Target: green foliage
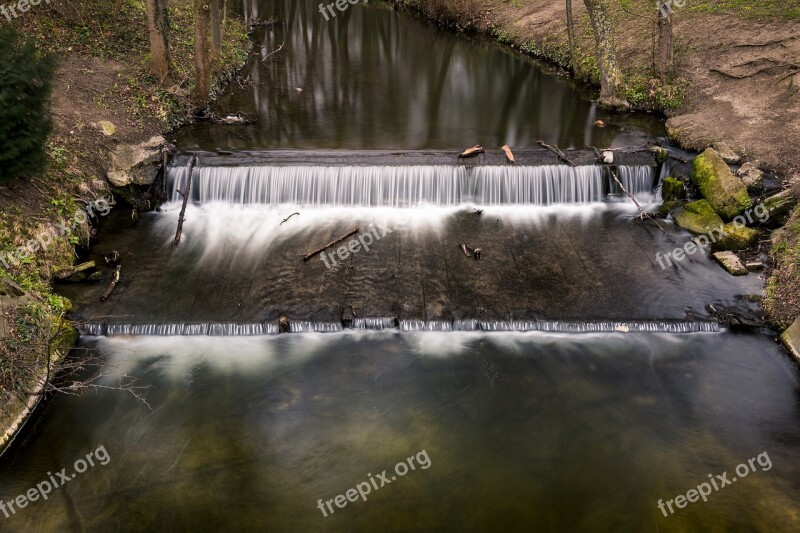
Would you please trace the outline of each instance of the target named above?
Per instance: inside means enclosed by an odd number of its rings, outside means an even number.
[[[23,36],[10,26],[0,27],[0,167],[2,171],[0,182],[34,175],[45,167],[47,160],[45,143],[51,127],[48,105],[55,66],[54,57],[39,54],[33,41]]]

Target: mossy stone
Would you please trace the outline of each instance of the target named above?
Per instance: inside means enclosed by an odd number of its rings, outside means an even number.
[[[730,219],[751,207],[751,199],[743,182],[735,177],[728,166],[719,154],[713,149],[709,148],[694,159],[691,178],[705,198],[718,214],[724,218]]]

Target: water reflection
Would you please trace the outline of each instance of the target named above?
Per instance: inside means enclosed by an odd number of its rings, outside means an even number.
[[[449,33],[380,4],[356,4],[327,23],[318,10],[318,2],[290,0],[269,2],[252,0],[245,8],[250,19],[278,19],[274,27],[259,27],[254,34],[258,46],[249,66],[248,85],[220,99],[219,111],[256,114],[259,123],[250,126],[200,125],[180,131],[181,148],[244,149],[279,147],[354,148],[460,148],[477,142],[489,146],[530,147],[535,138],[566,147],[639,143],[644,134],[661,134],[659,122],[643,117],[633,119],[634,127],[615,127],[613,117],[603,116],[611,125],[604,129],[593,126],[598,113],[594,105],[568,85],[567,81],[542,71],[539,67],[495,45]]]

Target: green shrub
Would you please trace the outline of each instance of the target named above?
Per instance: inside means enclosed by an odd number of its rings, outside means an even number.
[[[47,161],[45,143],[51,128],[51,122],[48,103],[50,98],[52,77],[55,70],[54,57],[39,53],[33,41],[20,34],[10,26],[0,28],[0,170],[0,182],[33,175],[43,169]]]

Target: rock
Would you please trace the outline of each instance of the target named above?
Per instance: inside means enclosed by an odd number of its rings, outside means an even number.
[[[780,335],[780,339],[795,359],[800,363],[800,318],[798,318],[789,328]]]
[[[112,170],[107,173],[108,180],[115,186],[124,187],[131,184],[140,185],[150,185],[155,181],[160,168],[162,156],[162,149],[166,144],[166,140],[160,136],[155,136],[144,142],[136,145],[121,145],[112,154]]]
[[[735,223],[724,224],[721,232],[714,234],[718,240],[715,244],[715,248],[719,250],[744,250],[754,245],[758,242],[759,234],[757,230]]]
[[[655,156],[658,164],[662,164],[669,159],[669,152],[665,149],[661,147],[651,146],[650,150]]]
[[[793,193],[789,188],[777,194],[767,198],[762,201],[762,205],[766,208],[770,216],[771,217],[779,215],[789,211],[797,203]]]
[[[692,167],[692,180],[709,203],[720,216],[730,219],[751,207],[751,200],[744,183],[735,177],[725,162],[715,150],[708,149],[694,159]]]
[[[100,120],[97,124],[103,134],[108,137],[111,137],[115,135],[117,131],[116,126],[112,122],[104,120]]]
[[[758,162],[748,162],[743,164],[741,168],[735,173],[742,181],[750,192],[759,192],[763,187],[763,179],[764,173],[758,167]]]
[[[688,203],[676,210],[673,216],[676,224],[681,227],[697,234],[707,234],[711,231],[724,225],[724,223],[711,206],[705,199]]]
[[[665,217],[670,213],[682,205],[684,203],[681,201],[673,200],[671,201],[666,201],[662,203],[659,207],[658,212],[661,215]]]
[[[762,270],[764,266],[762,261],[753,261],[745,263],[745,267],[750,271],[753,271]]]
[[[731,150],[730,146],[723,142],[712,144],[712,148],[719,153],[719,154],[724,161],[729,164],[739,164],[742,158],[732,149]]]
[[[722,252],[717,252],[713,254],[714,259],[718,261],[723,268],[731,274],[735,276],[744,275],[748,274],[748,271],[735,253],[728,251],[724,251]]]
[[[662,182],[662,198],[664,202],[668,202],[685,198],[686,194],[685,188],[683,182],[673,177],[666,177]]]

